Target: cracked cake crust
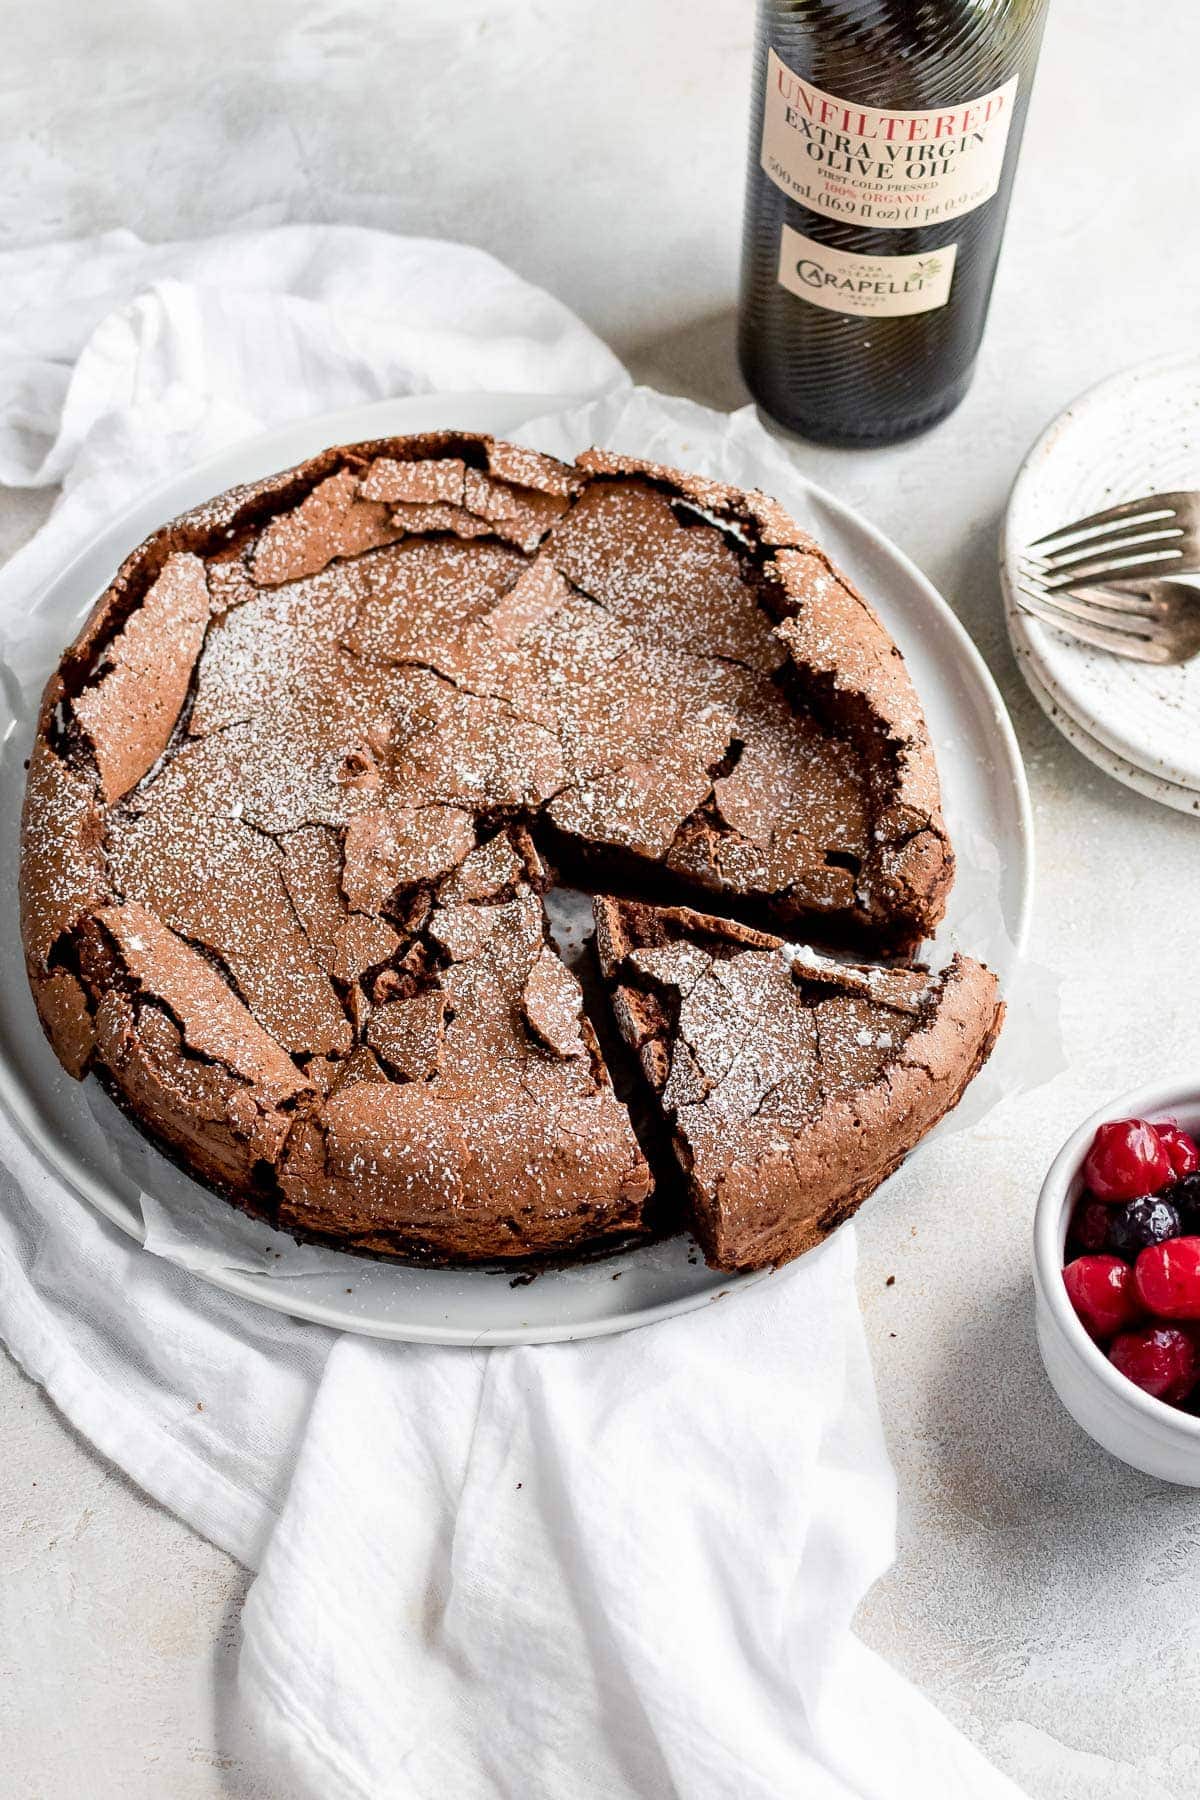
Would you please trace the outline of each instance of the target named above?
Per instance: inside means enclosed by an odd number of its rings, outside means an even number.
[[[594,901],[599,962],[612,991],[616,1022],[662,1105],[686,1176],[695,1226],[709,1264],[734,1271],[784,1262],[813,1247],[853,1212],[959,1098],[990,1053],[1004,1017],[996,979],[981,963],[956,955],[943,972],[847,965],[730,920],[600,896]]]
[[[289,1231],[367,1253],[430,1262],[513,1262],[649,1233],[653,1177],[608,1071],[580,987],[554,946],[544,914],[547,851],[590,885],[672,889],[889,957],[910,953],[940,919],[953,868],[927,730],[901,658],[868,606],[804,532],[767,497],[595,450],[572,466],[480,435],[440,433],[334,448],[295,469],[225,494],[162,528],[128,557],[46,686],[28,780],[22,838],[21,928],[37,1011],[61,1063],[77,1078],[94,1069],[127,1112],[200,1180]]]

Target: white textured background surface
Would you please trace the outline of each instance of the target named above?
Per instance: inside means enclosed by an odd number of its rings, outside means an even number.
[[[862,1218],[862,1294],[902,1500],[900,1557],[862,1609],[862,1633],[913,1677],[1038,1800],[1190,1800],[1200,1789],[1200,1501],[1112,1464],[1071,1425],[1044,1384],[1033,1343],[1027,1242],[1030,1212],[1044,1166],[1071,1124],[1118,1089],[1200,1065],[1200,958],[1194,929],[1200,826],[1116,788],[1061,741],[1022,689],[1005,646],[993,554],[997,525],[1017,460],[1053,412],[1110,368],[1195,341],[1200,254],[1194,146],[1200,16],[1192,0],[1054,0],[989,337],[974,390],[958,414],[927,438],[887,453],[794,452],[806,470],[864,509],[919,561],[961,612],[1006,692],[1029,765],[1041,853],[1033,955],[1060,974],[1068,1069],[1047,1089],[932,1151]],[[51,0],[33,9],[0,0],[0,249],[125,224],[154,239],[298,217],[362,223],[477,241],[560,294],[611,340],[641,378],[720,406],[743,399],[731,352],[751,14],[750,0],[224,0]],[[246,1773],[232,1728],[230,1699],[244,1575],[103,1466],[0,1357],[0,1800],[282,1800]],[[44,499],[0,493],[0,556],[37,525]]]

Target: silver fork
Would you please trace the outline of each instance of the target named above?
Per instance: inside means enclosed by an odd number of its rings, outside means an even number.
[[[1050,591],[1033,573],[1026,573],[1017,582],[1016,604],[1021,610],[1091,645],[1134,660],[1163,666],[1185,662],[1200,652],[1200,590],[1180,582],[1159,579],[1137,584],[1136,589],[1088,588],[1068,593]]]
[[[1027,558],[1048,589],[1200,571],[1200,493],[1190,491],[1155,494],[1111,507],[1049,532],[1028,547]]]

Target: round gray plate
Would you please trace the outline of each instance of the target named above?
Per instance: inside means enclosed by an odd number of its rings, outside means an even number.
[[[739,479],[776,493],[866,591],[906,656],[928,717],[942,772],[947,819],[965,865],[979,848],[969,881],[959,880],[942,937],[956,935],[1007,979],[1025,938],[1030,899],[1032,848],[1028,793],[1011,726],[987,669],[947,604],[904,556],[849,508],[804,481],[763,436],[761,450],[741,444]],[[283,1277],[241,1267],[205,1267],[200,1277],[269,1307],[338,1329],[403,1340],[475,1345],[534,1343],[616,1332],[690,1310],[774,1275],[721,1275],[706,1268],[687,1239],[682,1238],[583,1267],[545,1273],[529,1284],[514,1285],[501,1273],[410,1269],[324,1251],[307,1253],[302,1270]],[[210,1239],[232,1212],[137,1138],[133,1155],[123,1119],[101,1094],[88,1093],[64,1074],[42,1036],[25,979],[16,925],[17,834],[35,695],[7,677],[0,692],[0,906],[8,926],[0,939],[0,1110],[75,1193],[137,1239],[146,1239],[139,1193],[185,1195]],[[224,489],[294,463],[332,443],[448,427],[513,435],[536,416],[532,438],[558,455],[590,443],[594,413],[540,396],[442,395],[389,401],[303,422],[237,447],[154,492],[101,535],[29,604],[22,641],[42,680],[127,552],[165,520]],[[689,432],[678,440],[677,459],[703,468],[719,419],[691,408]],[[260,1252],[275,1238],[287,1263],[292,1242],[262,1227],[255,1230]],[[663,457],[662,438],[645,451]]]

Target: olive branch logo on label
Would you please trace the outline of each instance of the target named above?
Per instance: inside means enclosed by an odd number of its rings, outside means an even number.
[[[824,310],[869,317],[895,317],[937,310],[946,305],[951,289],[958,245],[950,244],[928,254],[864,256],[815,241],[785,224],[781,227],[780,256],[777,277],[781,284],[796,296]]]

